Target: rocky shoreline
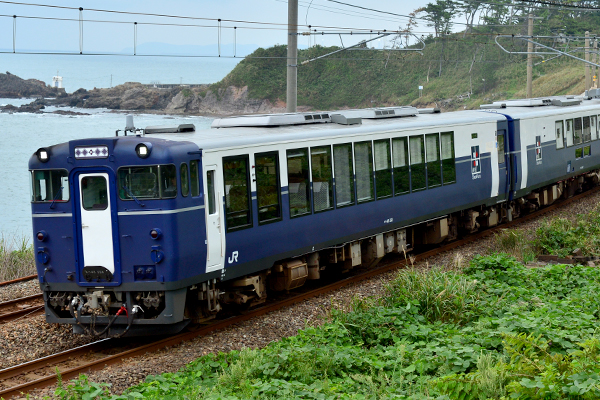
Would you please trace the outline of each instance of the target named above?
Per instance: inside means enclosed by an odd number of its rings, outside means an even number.
[[[81,89],[69,94],[63,89],[52,88],[37,80],[24,80],[8,72],[0,75],[0,98],[35,98],[33,102],[17,107],[9,104],[0,108],[0,112],[11,113],[44,113],[47,106],[68,107],[76,107],[82,109],[104,108],[116,111],[184,115],[223,116],[241,114],[285,112],[286,106],[284,102],[272,103],[268,100],[251,99],[248,95],[248,88],[231,86],[224,89],[213,89],[210,84],[191,88],[184,86],[165,89],[145,86],[140,83],[130,82],[110,88],[95,88],[91,90]],[[58,110],[52,113],[67,115],[87,115],[81,112]]]

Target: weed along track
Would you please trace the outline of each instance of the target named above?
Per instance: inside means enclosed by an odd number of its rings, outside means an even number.
[[[0,396],[6,399],[41,388],[56,384],[56,370],[59,370],[64,380],[75,378],[80,374],[100,370],[108,366],[122,363],[127,359],[136,357],[178,344],[209,333],[303,301],[386,272],[405,266],[409,263],[421,260],[475,241],[492,234],[499,229],[503,229],[535,218],[598,191],[598,187],[586,192],[537,211],[512,222],[474,234],[468,237],[428,251],[415,255],[408,260],[393,261],[373,269],[358,271],[353,275],[321,287],[311,289],[305,288],[304,292],[292,292],[287,298],[275,299],[259,308],[252,309],[243,314],[215,321],[209,325],[197,327],[193,330],[170,337],[157,340],[147,339],[134,341],[127,339],[105,339],[83,346],[5,369],[0,371]]]

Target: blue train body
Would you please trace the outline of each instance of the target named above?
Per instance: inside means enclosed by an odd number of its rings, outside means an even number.
[[[40,284],[45,296],[47,322],[72,324],[76,332],[102,336],[159,334],[177,332],[190,322],[204,322],[214,317],[226,305],[255,305],[264,301],[269,290],[289,290],[319,278],[325,270],[346,271],[360,265],[372,266],[388,252],[406,252],[415,246],[437,244],[484,227],[493,226],[598,182],[600,147],[598,127],[599,100],[557,99],[524,103],[510,102],[489,106],[487,110],[446,113],[424,113],[408,107],[215,119],[210,131],[144,134],[72,141],[40,149],[30,159],[34,245]]]

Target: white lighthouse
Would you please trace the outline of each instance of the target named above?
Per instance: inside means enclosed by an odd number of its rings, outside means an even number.
[[[57,75],[52,78],[52,86],[56,88],[62,88],[62,82],[63,78],[62,77],[58,75],[58,71],[57,70]]]

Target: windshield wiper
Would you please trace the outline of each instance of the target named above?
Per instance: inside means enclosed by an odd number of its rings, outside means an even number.
[[[53,209],[54,207],[54,205],[60,194],[62,194],[63,186],[61,186],[59,190],[54,197],[50,205],[50,209]]]
[[[136,203],[142,207],[146,206],[142,203],[140,201],[131,191],[126,185],[123,185],[123,188],[127,193]]]

